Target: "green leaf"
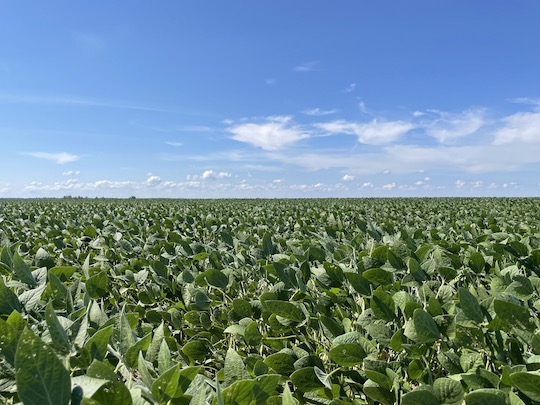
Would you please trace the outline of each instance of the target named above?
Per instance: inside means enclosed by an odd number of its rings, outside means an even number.
[[[262,336],[260,332],[259,331],[258,325],[256,321],[251,321],[246,327],[244,333],[244,338],[247,344],[253,346],[257,345],[261,342]]]
[[[103,361],[107,351],[107,345],[109,344],[110,338],[113,332],[113,324],[99,330],[93,335],[90,337],[83,347],[84,351],[88,357],[87,360],[90,364],[94,359],[95,360]]]
[[[507,405],[508,397],[506,393],[500,390],[496,389],[479,389],[469,393],[465,398],[465,403],[468,405]]]
[[[91,398],[101,387],[109,382],[108,380],[104,379],[100,379],[89,377],[85,375],[74,377],[71,380],[72,388],[72,392],[78,389],[75,387],[79,387],[82,395],[86,398]]]
[[[221,289],[225,289],[229,283],[229,279],[227,275],[222,272],[222,271],[214,269],[209,269],[204,272],[207,282],[212,286]]]
[[[26,262],[22,259],[17,250],[13,256],[13,270],[16,277],[22,282],[27,284],[28,286],[33,287],[37,286],[37,282],[32,274],[30,269]]]
[[[117,348],[121,355],[125,355],[128,349],[135,344],[135,338],[128,319],[123,309],[118,316],[114,325],[113,334],[114,340],[116,343]]]
[[[27,328],[21,334],[15,357],[17,391],[19,397],[25,405],[60,405],[69,403],[71,394],[71,384],[69,372],[64,367],[59,359],[54,353],[52,349],[48,346],[38,337]]]
[[[363,360],[367,355],[362,346],[357,343],[344,343],[333,347],[329,353],[331,359],[336,363],[341,366],[348,367],[360,364],[364,361]]]
[[[11,291],[5,284],[3,279],[0,275],[0,314],[5,315],[10,315],[13,311],[22,312],[22,306],[16,294]]]
[[[526,396],[535,401],[540,401],[540,373],[536,372],[516,372],[510,376],[512,383],[519,391],[523,392]]]
[[[374,381],[368,379],[363,386],[363,390],[366,395],[370,398],[384,405],[393,405],[395,402],[395,398],[394,394],[390,391],[382,387]]]
[[[237,381],[251,378],[247,371],[241,356],[233,349],[228,349],[226,354],[224,368],[224,372],[225,376],[224,385],[226,387]]]
[[[467,318],[479,323],[484,320],[484,315],[482,309],[475,296],[466,288],[460,287],[458,290],[459,299],[461,308]]]
[[[438,399],[431,390],[423,389],[420,387],[411,392],[405,394],[402,398],[401,405],[441,405]]]
[[[344,274],[346,279],[350,282],[355,291],[362,295],[367,296],[371,295],[371,283],[365,278],[360,274],[352,272],[345,272]]]
[[[529,309],[524,307],[525,306],[518,305],[508,301],[499,300],[495,299],[493,303],[495,312],[503,321],[513,325],[529,327],[531,325],[530,318],[530,313]]]
[[[395,317],[395,304],[391,296],[386,292],[379,288],[373,292],[372,300],[371,298],[370,303],[370,307],[376,317],[380,319],[388,321],[392,321]]]
[[[191,359],[201,361],[205,359],[210,354],[208,348],[207,344],[202,340],[194,340],[185,344],[181,349],[183,353]]]
[[[264,359],[264,363],[278,373],[287,376],[295,371],[294,364],[295,360],[294,357],[289,354],[281,352],[277,352],[268,356]]]
[[[274,314],[282,317],[288,319],[298,322],[303,322],[307,318],[303,310],[302,312],[301,305],[303,304],[288,302],[290,301],[272,300],[266,300],[262,302],[262,304],[264,309],[269,311]]]
[[[439,339],[440,333],[436,323],[433,319],[431,315],[424,310],[419,308],[414,311],[413,316],[413,322],[416,333],[417,338],[417,342],[422,343],[432,343]]]
[[[155,380],[152,386],[152,394],[158,402],[166,402],[174,398],[176,395],[179,384],[181,366],[179,363],[168,370]]]
[[[152,333],[150,332],[138,341],[132,346],[128,349],[124,357],[127,367],[135,368],[138,362],[139,352],[147,350],[152,340]]]
[[[270,233],[266,232],[263,236],[262,243],[263,254],[264,252],[265,257],[269,256],[275,253],[275,247],[273,243],[272,244],[272,239]]]
[[[35,264],[38,268],[42,267],[46,267],[48,269],[54,267],[55,263],[54,259],[53,259],[47,251],[41,247],[37,250],[34,260]]]
[[[446,405],[461,404],[464,396],[464,391],[462,386],[460,382],[446,377],[436,379],[433,385],[433,389],[434,393],[439,400],[441,404]]]
[[[285,383],[283,392],[282,397],[282,405],[297,405],[299,402],[293,396],[290,390],[289,385],[288,383]]]
[[[485,266],[485,260],[482,254],[478,252],[472,252],[469,256],[469,264],[470,268],[476,273],[479,273],[483,271]]]
[[[65,351],[69,351],[71,347],[70,341],[67,333],[60,323],[51,302],[49,302],[46,308],[45,315],[46,321],[53,343],[54,347],[59,347]]]
[[[98,299],[104,297],[109,294],[108,287],[107,289],[108,281],[108,274],[106,270],[104,270],[88,278],[85,283],[87,291],[92,299]]]
[[[376,285],[387,285],[393,283],[393,277],[392,273],[387,271],[380,268],[375,268],[364,271],[362,274],[363,277]]]
[[[295,371],[295,372],[290,375],[291,380],[297,389],[303,392],[307,392],[316,390],[324,387],[324,385],[317,376],[315,372],[314,367],[305,367]]]

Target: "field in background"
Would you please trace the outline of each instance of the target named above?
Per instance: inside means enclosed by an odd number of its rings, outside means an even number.
[[[392,199],[292,200],[61,200],[0,200],[0,400],[7,403],[41,404],[296,404],[463,404],[533,404],[540,400],[540,240],[540,199]]]

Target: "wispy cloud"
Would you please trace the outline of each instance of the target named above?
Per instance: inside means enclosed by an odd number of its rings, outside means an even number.
[[[173,147],[179,147],[183,145],[183,143],[182,142],[174,141],[166,141],[165,144],[166,144]]]
[[[318,108],[314,108],[312,109],[308,109],[303,111],[304,114],[312,116],[322,116],[331,115],[336,113],[339,111],[336,109],[325,110]]]
[[[268,78],[264,80],[267,85],[273,85],[277,83],[277,80],[272,78]]]
[[[295,143],[301,140],[309,137],[309,135],[299,127],[292,124],[292,116],[270,116],[262,123],[249,123],[241,124],[228,128],[228,132],[233,134],[232,139],[252,145],[270,151],[278,150]]]
[[[64,176],[78,176],[80,173],[80,171],[75,171],[69,170],[71,171],[66,171],[61,174]]]
[[[540,98],[520,97],[516,98],[513,98],[509,100],[509,101],[513,103],[531,105],[536,106],[540,106]]]
[[[342,180],[347,182],[348,181],[352,181],[356,178],[355,177],[354,175],[346,174],[342,177]]]
[[[193,112],[187,112],[179,108],[154,106],[148,105],[140,105],[115,101],[95,99],[75,96],[32,94],[24,94],[0,93],[0,102],[29,104],[42,105],[52,105],[94,107],[100,107],[148,111],[168,113],[196,114]]]
[[[534,143],[540,143],[540,112],[520,112],[506,117],[502,120],[504,125],[495,132],[494,145],[501,145],[515,142]]]
[[[321,62],[319,61],[308,61],[310,62],[305,62],[299,65],[294,67],[293,70],[296,72],[311,72],[315,70],[317,65]]]
[[[353,92],[356,88],[356,83],[350,83],[344,90],[343,88],[343,92],[348,93],[349,93]]]
[[[65,152],[56,153],[42,152],[22,152],[21,154],[26,156],[30,156],[36,158],[54,161],[55,163],[60,164],[70,163],[79,160],[80,156]]]
[[[425,128],[427,134],[432,137],[443,143],[449,141],[454,141],[455,139],[471,135],[475,133],[483,127],[486,123],[484,109],[474,109],[465,111],[458,113],[452,113],[435,110],[427,110],[431,115],[436,117],[423,120],[421,125]],[[423,116],[416,113],[416,116]]]
[[[340,120],[324,123],[320,123],[316,124],[317,127],[332,134],[355,134],[358,138],[359,142],[366,144],[381,145],[394,142],[415,127],[412,123],[405,121],[383,121],[375,119],[367,123],[362,123]]]

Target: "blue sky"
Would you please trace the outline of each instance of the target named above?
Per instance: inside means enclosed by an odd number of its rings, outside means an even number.
[[[60,197],[65,195],[119,197],[358,197],[387,196],[539,196],[540,190],[540,2],[533,0],[500,1],[430,0],[393,1],[383,0],[172,1],[146,2],[140,1],[94,2],[0,0],[0,151],[0,197]]]

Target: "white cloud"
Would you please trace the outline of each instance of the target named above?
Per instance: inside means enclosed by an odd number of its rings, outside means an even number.
[[[80,173],[80,171],[73,171],[69,170],[71,171],[66,171],[62,173],[62,175],[67,176],[78,176]]]
[[[183,145],[183,143],[182,142],[172,141],[166,141],[165,143],[170,146],[177,147],[179,147]]]
[[[310,136],[301,129],[302,128],[290,124],[292,116],[271,116],[266,118],[266,122],[260,123],[249,123],[241,124],[228,128],[228,131],[233,134],[232,139],[252,145],[270,151],[278,150],[295,143]]]
[[[515,142],[536,143],[540,143],[540,112],[521,112],[508,116],[503,119],[504,125],[495,132],[494,145],[500,145]]]
[[[272,183],[275,184],[281,184],[285,182],[285,180],[283,179],[276,179],[272,180]]]
[[[355,178],[355,176],[353,175],[345,174],[342,178],[343,181],[353,181]]]
[[[356,135],[361,143],[376,145],[381,145],[394,142],[415,127],[412,123],[404,121],[380,121],[375,119],[368,123],[362,123],[340,120],[324,123],[318,123],[316,126],[332,134],[337,134],[339,133]]]
[[[339,111],[337,109],[325,110],[319,109],[321,108],[315,108],[313,109],[309,109],[304,111],[303,113],[307,115],[316,116],[322,116],[334,114]]]
[[[383,185],[383,190],[391,190],[395,188],[396,187],[396,183],[394,182],[391,183]]]
[[[374,186],[373,183],[369,182],[364,182],[361,186],[361,188],[367,189],[367,188],[371,189],[375,187]]]
[[[351,83],[342,91],[348,93],[349,93],[354,91],[356,87],[356,83]]]
[[[161,183],[161,178],[158,176],[154,175],[150,175],[144,183],[150,186],[154,186],[160,183]]]
[[[455,183],[456,188],[460,189],[464,187],[463,186],[467,183],[465,181],[461,180],[458,179]]]
[[[487,123],[484,117],[485,111],[480,108],[475,110],[467,110],[457,114],[435,110],[428,110],[439,117],[432,120],[426,120],[422,123],[428,135],[443,143],[448,141],[452,141],[458,138],[474,134]]]
[[[203,172],[200,178],[205,179],[220,179],[229,178],[233,175],[231,173],[223,172],[215,172],[212,170],[208,170],[204,172]]]
[[[509,100],[509,101],[514,103],[531,105],[536,106],[540,106],[540,100],[539,98],[521,97],[517,97],[519,98],[514,98]]]
[[[309,72],[314,71],[316,66],[321,62],[317,61],[308,61],[310,62],[305,62],[300,65],[294,67],[293,70],[297,72]]]
[[[54,161],[58,164],[62,164],[69,163],[79,160],[80,156],[72,154],[65,152],[56,153],[42,152],[23,152],[22,155],[29,156],[36,158]]]

